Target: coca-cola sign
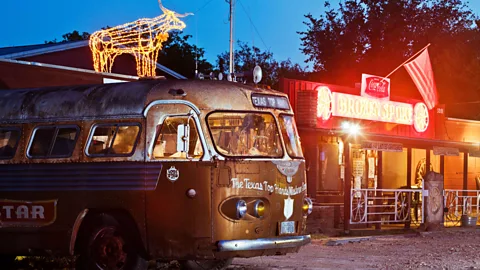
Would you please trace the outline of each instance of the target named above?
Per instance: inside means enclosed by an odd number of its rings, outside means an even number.
[[[362,74],[361,96],[363,96],[380,99],[385,100],[390,100],[390,79],[368,74]]]

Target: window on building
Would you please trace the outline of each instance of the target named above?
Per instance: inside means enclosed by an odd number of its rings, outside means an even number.
[[[34,130],[30,146],[27,154],[29,158],[56,158],[69,157],[72,155],[79,132],[79,126],[45,126],[43,127],[38,127]]]
[[[140,131],[140,124],[121,124],[103,124],[94,126],[89,143],[87,155],[96,157],[105,156],[130,156],[133,154]]]
[[[10,159],[14,157],[19,140],[20,136],[20,129],[0,128],[0,159]]]
[[[176,116],[174,117],[167,117],[162,124],[157,126],[157,132],[154,149],[153,150],[153,157],[156,159],[186,159],[188,155],[184,152],[177,152],[177,140],[178,128],[184,127],[188,123],[189,128],[188,157],[191,158],[200,158],[203,154],[203,150],[196,125],[192,117],[184,116]]]

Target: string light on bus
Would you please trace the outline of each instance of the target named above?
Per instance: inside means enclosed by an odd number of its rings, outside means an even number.
[[[156,76],[156,63],[159,52],[162,48],[162,43],[168,39],[168,32],[172,30],[182,30],[187,26],[184,22],[178,19],[192,14],[191,13],[179,14],[173,11],[166,9],[159,0],[160,7],[164,14],[154,18],[143,18],[114,27],[98,31],[92,34],[89,41],[89,45],[93,55],[94,69],[98,72],[111,72],[116,57],[125,53],[132,54],[136,60],[136,65],[137,75],[141,77],[152,76]]]

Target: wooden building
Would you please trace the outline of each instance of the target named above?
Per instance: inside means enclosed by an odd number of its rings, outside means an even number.
[[[480,121],[475,121],[448,117],[448,108],[441,104],[429,111],[421,100],[410,97],[387,96],[378,98],[361,94],[361,88],[352,88],[300,80],[282,79],[280,83],[280,90],[288,94],[295,114],[307,162],[308,195],[319,205],[331,210],[323,212],[323,219],[343,216],[345,229],[349,229],[350,211],[346,207],[350,207],[350,190],[354,188],[387,189],[414,188],[422,185],[422,177],[430,170],[444,174],[444,189],[476,190],[480,188],[476,180],[480,174],[480,131]]]
[[[139,80],[136,74],[136,66],[135,59],[132,55],[126,54],[118,56],[112,69],[112,73],[98,73],[93,70],[93,65],[92,54],[88,44],[88,40],[84,41],[66,42],[60,43],[32,45],[0,48],[0,89],[10,89],[51,86],[106,83],[111,82]],[[157,75],[177,79],[187,79],[183,76],[157,62]]]

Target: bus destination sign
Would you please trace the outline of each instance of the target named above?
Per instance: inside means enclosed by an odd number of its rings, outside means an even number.
[[[268,95],[252,94],[252,102],[255,107],[271,108],[285,110],[289,110],[290,108],[289,103],[287,98],[282,96]]]

